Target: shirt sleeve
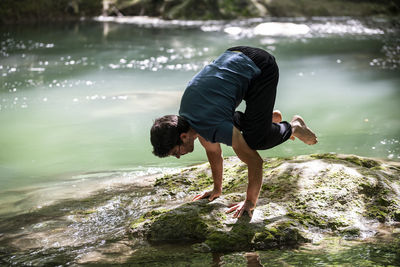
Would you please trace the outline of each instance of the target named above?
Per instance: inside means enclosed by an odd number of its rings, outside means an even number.
[[[224,121],[219,124],[216,129],[214,138],[215,142],[221,143],[225,144],[229,146],[232,146],[232,141],[233,127],[233,123],[229,121]]]

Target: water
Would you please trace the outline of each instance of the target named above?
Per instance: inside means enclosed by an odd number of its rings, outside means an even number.
[[[92,236],[91,240],[78,242],[77,247],[60,253],[61,257],[75,263],[81,250],[101,246],[102,240],[124,238],[126,219],[140,215],[131,213],[127,207],[134,209],[139,200],[128,196],[123,200],[118,192],[143,176],[172,171],[176,168],[205,161],[205,154],[197,143],[195,152],[180,159],[158,159],[151,154],[149,131],[153,119],[161,115],[177,113],[180,99],[186,84],[194,74],[228,47],[238,45],[250,45],[264,48],[276,56],[280,69],[280,80],[276,105],[287,121],[297,112],[302,115],[319,136],[319,144],[311,147],[289,141],[275,148],[261,153],[265,157],[288,156],[324,152],[348,153],[400,161],[400,90],[400,49],[398,29],[395,22],[373,19],[362,21],[350,18],[278,19],[223,22],[169,22],[140,18],[114,22],[102,17],[94,22],[68,23],[48,25],[26,25],[0,28],[0,215],[4,218],[13,218],[0,229],[0,238],[17,221],[19,213],[33,212],[17,227],[24,227],[23,235],[33,235],[32,240],[55,229],[62,229],[74,236]],[[93,225],[77,224],[69,214],[79,212],[80,201],[77,197],[99,201],[99,205],[112,213],[106,215],[92,214]],[[55,236],[47,245],[40,242],[20,250],[48,253],[55,249],[62,250],[74,243],[76,239],[57,245],[66,235]],[[110,224],[110,235],[106,237],[93,229],[100,229]],[[106,199],[96,200],[101,195],[94,192],[111,192]],[[235,155],[231,149],[224,146],[224,156]],[[70,210],[62,210],[67,204],[72,204]],[[269,29],[269,35],[262,35],[264,29]],[[109,224],[108,217],[119,222]],[[132,188],[141,195],[143,190]],[[266,22],[279,23],[259,25]],[[27,259],[22,251],[22,259]]]

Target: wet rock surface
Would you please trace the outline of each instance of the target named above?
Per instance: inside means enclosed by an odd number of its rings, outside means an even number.
[[[247,167],[236,158],[225,159],[224,171],[223,196],[211,202],[206,199],[191,203],[187,196],[212,188],[211,172],[208,164],[191,167],[174,174],[160,177],[155,181],[155,190],[157,195],[168,197],[169,201],[156,203],[138,218],[134,219],[129,226],[132,237],[154,245],[184,243],[190,244],[194,250],[204,252],[210,251],[215,252],[258,250],[295,246],[306,243],[313,243],[327,238],[338,237],[350,240],[362,240],[379,235],[383,226],[398,225],[400,210],[400,163],[383,161],[349,155],[320,154],[288,158],[273,158],[264,160],[263,182],[258,203],[252,218],[245,215],[238,219],[234,219],[231,214],[226,214],[229,205],[244,200],[247,183]]]
[[[0,266],[11,266],[107,265],[118,264],[133,266],[235,266],[256,263],[260,266],[264,263],[268,266],[314,266],[318,265],[341,266],[351,264],[359,266],[396,266],[400,264],[399,179],[400,164],[346,155],[322,154],[289,158],[265,158],[263,184],[258,205],[251,219],[246,215],[236,220],[226,213],[228,206],[244,199],[247,182],[247,167],[234,157],[225,159],[223,195],[214,201],[203,200],[190,202],[194,195],[212,187],[211,171],[208,164],[194,166],[162,175],[144,176],[128,184],[115,185],[82,198],[60,201],[19,214],[0,219]]]

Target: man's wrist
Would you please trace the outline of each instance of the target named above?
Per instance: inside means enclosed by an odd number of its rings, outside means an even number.
[[[245,203],[246,205],[250,207],[250,211],[251,210],[255,209],[256,205],[256,202],[258,201],[253,201],[249,199],[246,198]]]
[[[213,191],[216,192],[222,193],[222,186],[216,186],[214,185]]]

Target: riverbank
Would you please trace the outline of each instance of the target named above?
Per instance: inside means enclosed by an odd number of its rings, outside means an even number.
[[[68,0],[57,1],[47,0],[25,0],[21,1],[5,0],[0,2],[0,24],[74,20],[102,15],[123,16],[148,16],[171,20],[175,19],[186,20],[225,20],[261,17],[302,17],[325,16],[354,16],[358,17],[373,16],[398,16],[400,12],[400,6],[398,2],[391,0],[379,1],[375,0],[355,0],[351,1],[339,0],[261,0],[257,1],[249,0],[219,1],[197,0],[174,0],[152,1],[138,0],[134,1],[128,0],[92,0],[88,1]]]
[[[170,174],[151,177],[144,184],[139,181],[120,187],[102,190],[88,197],[60,202],[0,221],[0,263],[7,265],[23,265],[29,263],[34,265],[85,264],[131,264],[135,266],[159,266],[166,265],[183,266],[188,263],[195,265],[207,265],[213,262],[231,262],[236,264],[257,261],[261,264],[276,264],[284,262],[288,264],[346,264],[383,266],[400,264],[400,180],[400,163],[360,157],[354,155],[315,154],[288,158],[268,158],[264,160],[263,184],[258,205],[251,219],[245,215],[237,220],[225,212],[229,204],[243,199],[247,181],[247,168],[235,157],[225,158],[224,195],[212,202],[205,200],[194,202],[189,201],[193,195],[209,188],[213,184],[208,163],[187,167]]]

